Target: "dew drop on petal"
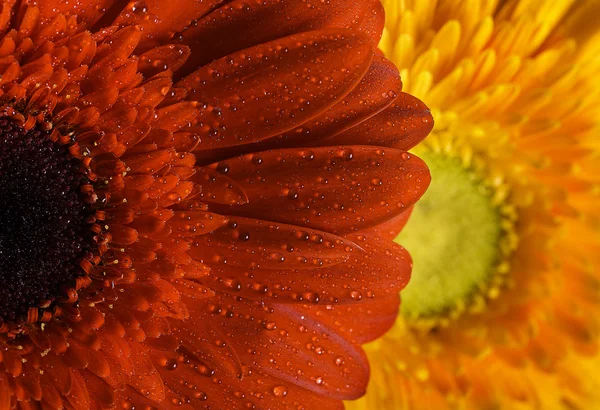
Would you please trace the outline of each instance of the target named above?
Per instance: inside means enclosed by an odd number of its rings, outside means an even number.
[[[280,385],[273,388],[273,394],[278,397],[285,397],[287,394],[287,388],[284,386]]]

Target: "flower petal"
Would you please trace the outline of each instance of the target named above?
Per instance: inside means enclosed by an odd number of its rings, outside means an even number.
[[[225,335],[230,347],[234,349],[243,365],[258,370],[281,380],[283,384],[293,384],[308,390],[331,398],[344,399],[356,398],[364,393],[368,376],[368,365],[363,351],[359,346],[350,342],[318,321],[306,316],[290,305],[267,306],[261,303],[249,302],[241,298],[220,298],[216,297],[207,309],[193,306],[193,301],[189,301],[188,305],[192,304],[191,311],[192,323],[187,324],[196,327],[200,333],[205,329],[216,329]]]
[[[115,25],[123,26],[128,25],[137,25],[141,27],[145,34],[144,38],[140,44],[141,50],[147,50],[156,45],[162,45],[172,39],[175,33],[181,31],[200,18],[227,0],[206,0],[202,1],[194,0],[177,0],[167,4],[162,0],[145,0],[142,2],[136,1],[132,1],[123,9],[114,22]]]
[[[239,217],[231,218],[228,224],[208,234],[194,238],[189,254],[192,258],[211,266],[228,265],[248,268],[255,267],[261,267],[267,269],[300,269],[308,267],[327,267],[346,261],[352,252],[358,252],[358,247],[351,242],[335,235],[295,226]]]
[[[197,25],[181,33],[181,41],[191,47],[193,56],[184,69],[191,71],[197,67],[236,51],[299,33],[328,28],[346,28],[369,35],[374,46],[378,43],[383,29],[384,17],[383,7],[378,0],[333,0],[326,2],[312,0],[303,2],[274,0],[235,0],[217,9],[200,20]]]
[[[386,221],[381,224],[370,227],[360,232],[365,234],[382,237],[383,239],[394,240],[404,227],[408,221],[414,207],[413,205],[400,214]]]
[[[271,138],[255,143],[218,150],[210,151],[212,158],[225,158],[245,153],[256,152],[271,149],[277,149],[289,147],[330,145],[322,142],[328,138],[351,128],[380,112],[393,103],[402,86],[396,67],[389,61],[380,56],[376,55],[367,73],[355,89],[342,100],[318,117],[289,131]],[[202,152],[202,155],[210,154]]]
[[[53,17],[59,14],[72,15],[76,15],[78,19],[78,23],[82,23],[85,27],[89,27],[101,18],[105,12],[114,2],[114,0],[82,0],[62,1],[50,0],[46,1],[26,0],[24,4],[34,4],[40,9],[40,13],[43,21],[51,21]]]
[[[187,366],[178,365],[176,369],[164,372],[163,378],[168,385],[174,388],[167,393],[167,398],[162,404],[161,409],[170,410],[188,410],[209,408],[233,410],[246,410],[250,408],[279,409],[307,409],[318,408],[322,410],[344,410],[342,401],[327,398],[316,394],[288,383],[283,385],[281,381],[271,376],[255,371],[241,379],[229,374],[220,372],[216,382],[211,382],[209,378],[202,376],[197,372]],[[123,404],[123,408],[151,408],[157,404],[151,402],[135,391],[128,389],[122,393],[117,393],[119,397],[118,402]]]
[[[224,212],[304,226],[336,233],[354,231],[381,223],[401,213],[420,198],[429,184],[430,176],[426,165],[414,155],[395,149],[364,146],[346,147],[321,147],[317,148],[273,150],[233,158],[208,166],[225,174],[237,182],[248,196],[248,204]]]
[[[390,241],[374,236],[353,233],[349,238],[363,248],[364,252],[353,252],[345,263],[329,267],[291,270],[278,269],[240,268],[216,266],[212,268],[211,275],[201,278],[200,282],[214,290],[263,302],[292,303],[300,302],[323,305],[336,304],[352,304],[376,301],[393,297],[405,287],[409,280],[412,264],[412,260],[404,248]]]
[[[11,394],[8,394],[10,387],[8,379],[8,374],[3,371],[0,375],[0,391],[7,393],[0,395],[0,410],[11,410]]]
[[[191,130],[198,132],[202,140],[198,148],[204,150],[239,145],[265,139],[289,130],[319,115],[347,95],[358,83],[366,73],[373,57],[371,41],[366,37],[344,29],[309,32],[288,37],[227,56],[198,70],[176,85],[189,91],[188,98],[201,102],[205,107],[197,118],[199,125]]]
[[[340,133],[366,120],[391,105],[402,88],[402,84],[396,67],[387,59],[376,55],[367,73],[358,85],[346,98],[312,121],[282,135],[276,138],[287,146],[291,143],[297,142],[299,146],[307,146],[322,145],[315,142]],[[254,149],[258,151],[263,149]]]
[[[392,147],[398,149],[407,150],[413,147],[425,138],[433,128],[434,121],[428,108],[421,101],[409,94],[400,93],[393,105],[382,112],[357,126],[323,141],[318,145],[355,144],[359,144]]]
[[[248,202],[247,196],[243,190],[236,182],[224,175],[206,167],[198,167],[195,174],[189,179],[197,183],[202,187],[202,191],[199,197],[202,201],[211,202],[227,205],[242,205]]]
[[[395,295],[388,298],[369,300],[358,304],[340,305],[303,305],[300,309],[303,313],[324,323],[341,334],[347,335],[347,338],[357,343],[364,344],[376,339],[389,330],[393,325],[398,317],[400,302],[399,296]]]

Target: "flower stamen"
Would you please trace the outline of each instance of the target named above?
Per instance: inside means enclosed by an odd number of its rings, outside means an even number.
[[[402,232],[397,236],[396,241],[406,246],[413,256],[414,267],[412,280],[402,294],[403,299],[401,314],[414,327],[428,329],[446,325],[466,312],[477,313],[485,307],[486,301],[497,297],[505,283],[505,275],[509,270],[509,259],[518,242],[515,227],[517,215],[510,203],[509,189],[501,176],[491,174],[472,156],[472,152],[467,146],[452,144],[437,144],[433,135],[419,154],[427,161],[433,176],[432,184],[420,203],[416,205],[410,220]]]
[[[23,324],[49,320],[55,313],[53,309],[56,301],[76,299],[78,290],[90,283],[86,278],[97,246],[90,226],[95,222],[95,212],[92,206],[96,198],[92,183],[88,177],[89,170],[69,152],[69,146],[52,140],[50,132],[36,127],[26,130],[12,118],[0,118],[1,141],[0,148],[0,333],[21,333]]]

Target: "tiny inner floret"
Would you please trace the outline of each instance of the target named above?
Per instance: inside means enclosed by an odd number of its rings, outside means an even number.
[[[0,324],[25,322],[32,309],[50,309],[57,300],[67,299],[66,290],[75,287],[76,279],[86,275],[79,262],[91,253],[94,242],[88,221],[93,212],[89,199],[82,193],[81,187],[90,184],[81,161],[71,156],[67,147],[51,140],[49,131],[40,130],[36,127],[26,130],[10,118],[1,118],[0,123]]]
[[[426,329],[444,324],[466,311],[475,311],[487,299],[495,297],[503,283],[509,257],[516,245],[514,226],[516,216],[509,205],[497,199],[497,187],[478,172],[463,164],[461,160],[445,153],[426,151],[420,154],[427,161],[433,177],[430,189],[416,206],[407,225],[395,240],[405,246],[413,256],[414,266],[411,282],[403,292],[402,316],[412,325]]]

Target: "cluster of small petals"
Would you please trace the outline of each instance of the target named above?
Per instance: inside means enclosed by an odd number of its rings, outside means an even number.
[[[124,2],[107,0],[42,1],[0,2],[0,102],[4,115],[26,129],[46,129],[52,141],[67,146],[71,157],[80,160],[91,185],[87,191],[94,214],[90,224],[97,250],[80,264],[85,274],[67,297],[57,299],[42,317],[31,317],[0,337],[0,409],[140,409],[343,408],[341,400],[362,396],[368,380],[368,363],[360,345],[379,336],[393,324],[399,303],[397,294],[410,278],[411,256],[374,228],[404,214],[426,189],[430,178],[424,162],[406,151],[426,136],[434,124],[426,106],[402,92],[398,71],[374,50],[383,30],[383,10],[378,1],[189,0]]]

